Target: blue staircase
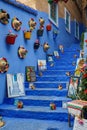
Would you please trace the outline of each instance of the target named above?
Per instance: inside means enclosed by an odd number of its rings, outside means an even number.
[[[37,80],[34,84],[36,88],[33,90],[29,88],[29,83],[27,82],[25,82],[25,90],[26,96],[13,98],[5,98],[5,99],[4,103],[0,105],[0,115],[8,117],[26,118],[46,120],[50,120],[65,121],[65,122],[68,121],[68,112],[67,108],[63,108],[63,103],[66,102],[70,101],[71,99],[67,97],[67,91],[68,93],[67,84],[69,82],[70,76],[68,76],[67,77],[66,72],[70,72],[71,75],[75,74],[74,73],[75,67],[76,66],[71,64],[74,62],[76,62],[78,57],[79,57],[79,53],[80,51],[78,50],[79,46],[78,44],[75,44],[71,46],[73,47],[67,48],[64,51],[64,53],[59,52],[60,56],[60,58],[53,57],[54,62],[54,66],[50,66],[50,64],[51,63],[47,62],[47,70],[43,72],[43,75],[41,76],[38,75],[38,71],[36,74],[37,76]],[[24,106],[22,109],[18,109],[14,104],[15,100],[19,100],[23,102]],[[56,106],[56,110],[51,110],[50,107],[50,103],[54,103]],[[58,86],[61,84],[63,88],[60,90],[59,91]],[[76,57],[73,56],[76,55]]]

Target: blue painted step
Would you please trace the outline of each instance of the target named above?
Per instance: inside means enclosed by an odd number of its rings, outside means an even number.
[[[39,81],[64,81],[68,82],[70,78],[69,76],[61,76],[55,77],[49,76],[51,77],[43,76],[41,77],[37,77],[36,80]]]
[[[63,102],[67,102],[72,100],[71,99],[63,96],[64,97],[52,96],[24,96],[26,97],[13,98],[7,99],[9,98],[5,98],[4,102],[6,103],[4,104],[13,105],[16,100],[18,100],[22,101],[24,105],[28,106],[32,106],[30,105],[35,106],[44,106],[42,107],[47,106],[48,107],[49,106],[51,102],[55,103],[57,107],[62,107]]]
[[[54,67],[47,66],[47,69],[52,70],[68,70],[66,69],[74,71],[75,69],[75,67],[74,66],[70,66],[70,68],[67,64],[67,66],[63,66],[59,65],[61,66],[52,66]]]
[[[26,89],[26,95],[39,96],[55,96],[53,95],[58,96],[66,96],[67,94],[67,89],[57,90],[59,89],[37,89],[33,90],[29,89]]]
[[[57,81],[55,82],[50,81],[52,82],[49,81],[45,82],[47,81],[42,82],[44,81],[40,82],[42,81],[38,81],[34,82],[35,87],[38,88],[59,88],[57,87],[61,84],[63,88],[66,88],[67,84],[67,82],[62,82],[64,81],[60,82]],[[29,84],[31,84],[29,82],[25,82],[24,84],[25,88],[29,88]]]
[[[64,121],[68,121],[68,113],[67,109],[60,108],[56,108],[56,110],[50,110],[50,106],[48,107],[43,107],[39,106],[41,107],[37,106],[38,107],[32,106],[23,106],[25,107],[21,109],[17,109],[16,106],[11,105],[7,106],[9,105],[4,105],[0,106],[0,115],[8,117],[24,118],[38,119],[45,120],[53,120]]]
[[[70,70],[66,69],[68,70],[47,70],[42,72],[43,75],[41,76],[48,75],[64,75],[62,76],[66,75],[66,72],[70,72],[70,74],[74,74],[74,71]],[[36,72],[36,75],[38,75],[38,72]]]

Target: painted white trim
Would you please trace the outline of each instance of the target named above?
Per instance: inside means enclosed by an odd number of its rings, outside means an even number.
[[[79,24],[75,18],[74,22],[75,20],[75,39],[76,37],[79,41]],[[76,22],[78,25],[78,36],[76,36]]]
[[[66,8],[64,9],[65,19],[65,24],[66,32],[67,30],[70,34],[71,32],[71,16],[68,10]],[[69,30],[66,26],[66,13],[68,13],[69,17]]]
[[[51,19],[50,14],[50,4],[48,4],[48,7],[49,11],[48,9],[49,13],[49,19],[57,28],[59,26],[58,21],[58,4],[56,4],[56,22],[52,20],[54,19]]]

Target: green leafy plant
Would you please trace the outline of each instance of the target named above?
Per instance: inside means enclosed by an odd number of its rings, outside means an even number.
[[[81,35],[81,41],[80,46],[83,50],[84,44],[84,31]]]

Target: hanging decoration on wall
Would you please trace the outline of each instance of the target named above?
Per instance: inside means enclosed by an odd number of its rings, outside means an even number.
[[[44,25],[45,21],[41,16],[39,19],[40,27],[41,29],[41,27],[44,28]]]
[[[14,17],[11,22],[12,28],[17,31],[19,31],[21,28],[22,22],[16,17]]]
[[[27,56],[25,55],[29,52],[22,46],[21,45],[18,49],[18,56],[22,59],[23,59]]]
[[[36,23],[32,17],[28,22],[29,28],[30,26],[30,31],[32,32],[35,28],[36,27]]]
[[[1,23],[6,25],[7,24],[9,23],[10,16],[5,10],[1,9],[0,10],[0,21]]]
[[[35,68],[34,66],[26,66],[25,70],[26,80],[28,82],[35,82],[36,81],[36,77]]]
[[[40,46],[39,40],[37,38],[34,44],[34,49],[37,50]]]
[[[13,74],[7,74],[7,94],[10,99],[12,97],[25,96],[24,82],[24,74],[22,73],[17,73]],[[15,103],[16,103],[16,102],[15,101]]]
[[[45,52],[50,48],[50,47],[48,43],[46,41],[43,46],[44,53]]]
[[[0,73],[4,73],[8,71],[9,65],[7,59],[3,57],[1,57],[0,60]]]
[[[44,29],[44,25],[45,21],[41,16],[39,19],[40,26],[38,30],[37,31],[37,36],[41,37],[42,36],[43,36]]]
[[[38,29],[37,32],[37,36],[39,37],[43,36],[43,33],[44,31],[42,27]]]
[[[58,31],[57,30],[53,30],[53,39],[55,40],[58,34]]]
[[[46,27],[47,32],[48,31],[51,31],[52,27],[51,23],[49,23]]]
[[[27,30],[25,30],[23,31],[24,35],[24,37],[27,41],[28,40],[31,38],[31,33],[32,35],[31,31]]]
[[[15,38],[16,40],[17,35],[12,33],[13,32],[9,32],[6,37],[6,43],[12,45],[15,43]]]

